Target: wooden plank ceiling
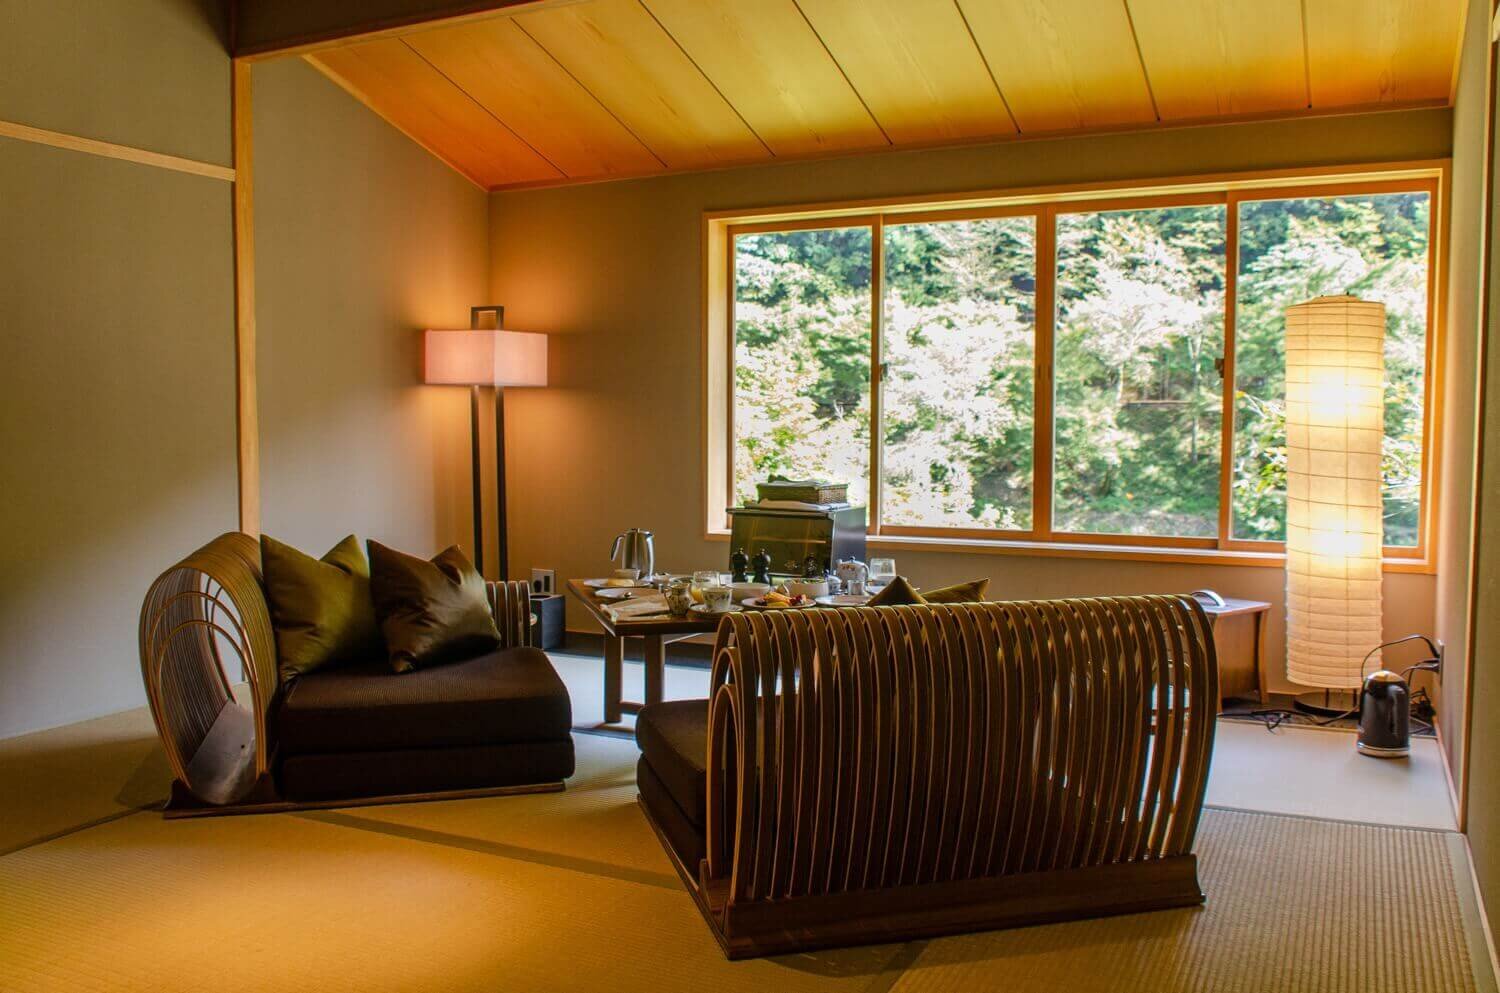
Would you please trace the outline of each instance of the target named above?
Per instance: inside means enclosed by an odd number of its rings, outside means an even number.
[[[1446,104],[1451,98],[1465,0],[581,0],[524,5],[453,25],[337,45],[306,56],[314,65],[463,174],[487,189],[587,181],[872,150],[1269,116]]]

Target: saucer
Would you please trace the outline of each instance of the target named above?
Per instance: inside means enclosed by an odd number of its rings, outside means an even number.
[[[735,612],[741,609],[738,605],[731,605],[728,609],[721,611],[711,611],[707,604],[695,604],[691,605],[690,610],[695,613],[700,614],[725,614]]]
[[[816,603],[823,606],[862,606],[868,604],[873,597],[872,595],[861,595],[838,594],[834,595],[821,596],[814,599]]]

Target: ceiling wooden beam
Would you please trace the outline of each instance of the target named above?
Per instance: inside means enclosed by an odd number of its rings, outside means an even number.
[[[398,36],[420,27],[458,24],[528,9],[557,6],[577,0],[362,0],[358,4],[342,0],[235,0],[233,18],[234,57],[254,60],[281,56],[306,54],[333,46]]]

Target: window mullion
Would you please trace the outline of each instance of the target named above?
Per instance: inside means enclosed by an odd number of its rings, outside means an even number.
[[[1036,540],[1050,540],[1052,536],[1053,456],[1054,428],[1053,349],[1055,313],[1056,251],[1056,209],[1045,205],[1036,216],[1036,267],[1033,432],[1032,530]]]
[[[877,215],[871,224],[871,275],[870,398],[869,457],[867,513],[867,530],[873,534],[881,533],[882,453],[882,386],[883,376],[882,355],[884,275],[883,215]]]
[[[1237,287],[1239,238],[1238,233],[1239,196],[1232,190],[1227,196],[1225,226],[1225,272],[1223,350],[1221,377],[1221,418],[1220,501],[1218,521],[1218,545],[1222,548],[1232,541],[1232,479],[1235,438],[1235,363]]]

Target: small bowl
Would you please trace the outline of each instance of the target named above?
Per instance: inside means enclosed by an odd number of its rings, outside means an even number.
[[[765,583],[746,582],[744,583],[736,583],[731,586],[731,598],[733,603],[739,603],[745,600],[761,597],[771,589],[770,585]]]
[[[628,569],[624,568],[613,569],[612,578],[619,579],[637,580],[640,575],[640,570],[632,568]]]
[[[812,599],[829,595],[829,585],[827,580],[787,580],[785,585],[786,592],[790,595],[801,595]]]

